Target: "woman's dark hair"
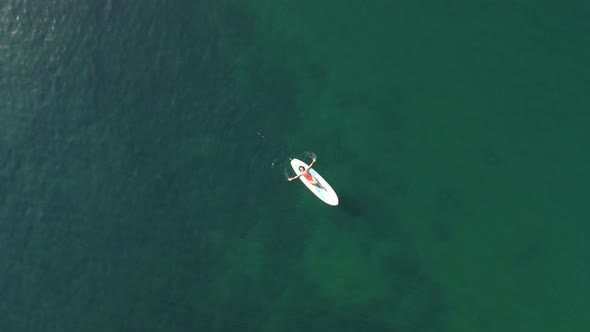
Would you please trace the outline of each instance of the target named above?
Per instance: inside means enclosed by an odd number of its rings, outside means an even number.
[[[299,166],[299,170],[302,171],[306,170],[305,169],[305,167],[303,166]]]

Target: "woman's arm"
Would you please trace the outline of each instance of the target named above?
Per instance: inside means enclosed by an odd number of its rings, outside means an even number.
[[[302,175],[300,174],[298,175],[297,175],[293,177],[287,179],[288,181],[292,181],[292,180],[296,179]]]
[[[312,167],[312,165],[316,162],[316,158],[315,158],[311,161],[313,162],[309,165],[308,169]]]

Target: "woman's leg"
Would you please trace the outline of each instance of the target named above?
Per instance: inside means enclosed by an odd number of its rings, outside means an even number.
[[[314,181],[312,184],[321,189],[324,189],[325,191],[325,187],[319,183],[315,178]]]

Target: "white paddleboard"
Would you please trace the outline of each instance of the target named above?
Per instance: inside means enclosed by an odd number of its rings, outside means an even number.
[[[296,174],[299,175],[301,172],[298,167],[302,166],[306,168],[304,169],[308,169],[309,174],[322,186],[320,187],[313,184],[304,177],[300,175],[299,179],[304,183],[307,188],[311,191],[320,199],[326,203],[333,206],[337,206],[339,202],[338,197],[336,193],[324,178],[312,168],[309,168],[309,165],[300,160],[296,159],[291,159],[291,165]]]

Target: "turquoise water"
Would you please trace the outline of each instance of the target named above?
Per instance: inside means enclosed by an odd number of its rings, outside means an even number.
[[[198,1],[3,1],[0,6],[0,331],[587,331],[590,327],[590,209],[587,203],[590,82],[589,6],[583,1],[570,1],[567,6],[548,1],[348,1]],[[340,195],[340,207],[326,206],[297,181],[287,183],[290,157],[308,158],[311,151],[318,156],[316,168]]]

